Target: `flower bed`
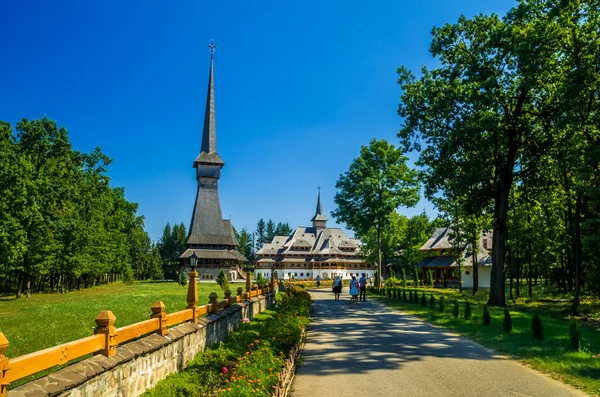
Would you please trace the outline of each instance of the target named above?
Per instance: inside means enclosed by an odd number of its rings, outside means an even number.
[[[277,294],[275,307],[258,315],[249,323],[246,318],[226,341],[206,350],[195,357],[184,371],[169,376],[143,395],[147,396],[220,396],[224,397],[243,396],[271,396],[278,386],[280,372],[286,364],[286,356],[301,341],[304,329],[309,324],[310,295],[301,288],[292,288]]]

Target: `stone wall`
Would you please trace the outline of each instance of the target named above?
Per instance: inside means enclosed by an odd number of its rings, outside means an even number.
[[[274,302],[274,293],[238,303],[215,314],[200,318],[197,324],[185,323],[170,329],[165,337],[153,334],[118,347],[115,356],[109,358],[102,355],[94,356],[55,372],[45,377],[18,387],[8,392],[7,397],[67,396],[72,397],[97,396],[138,396],[164,378],[169,374],[183,370],[196,354],[211,345],[225,339],[233,329],[239,325],[243,318],[252,318],[263,311]]]

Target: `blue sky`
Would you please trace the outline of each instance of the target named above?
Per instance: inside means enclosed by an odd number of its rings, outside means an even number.
[[[218,152],[226,163],[219,183],[223,217],[231,217],[235,227],[253,230],[260,217],[289,222],[291,226],[307,225],[314,213],[318,185],[322,188],[323,205],[332,227],[336,179],[372,138],[386,139],[397,145],[396,133],[402,122],[396,112],[400,95],[395,69],[403,64],[414,70],[437,64],[428,52],[432,27],[454,22],[461,16],[495,12],[502,15],[517,3],[505,0],[325,1],[146,1],[112,2],[3,0],[0,4],[0,40],[4,60],[0,64],[0,119],[14,124],[22,118],[38,118],[46,115],[68,129],[75,149],[90,152],[96,145],[114,159],[109,171],[113,186],[124,186],[128,200],[137,202],[151,237],[157,240],[166,222],[189,224],[196,188],[192,164],[200,149],[209,62],[208,42],[215,39],[215,90]],[[431,216],[436,213],[432,205],[422,200],[415,208],[398,210],[408,216],[426,210]]]

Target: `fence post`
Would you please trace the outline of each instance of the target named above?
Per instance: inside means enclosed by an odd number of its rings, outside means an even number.
[[[242,287],[238,287],[237,290],[237,295],[241,297],[241,300],[243,300],[243,291]]]
[[[113,313],[109,310],[102,310],[98,315],[95,320],[97,326],[93,333],[97,334],[101,334],[105,335],[104,348],[100,353],[108,357],[113,356],[116,352],[116,340],[117,334],[114,325],[116,318]]]
[[[246,273],[246,281],[245,285],[246,289],[246,292],[249,293],[251,289],[251,274],[248,270]]]
[[[155,301],[151,307],[152,313],[150,317],[153,318],[157,318],[159,321],[159,329],[155,332],[162,336],[166,335],[167,331],[167,316],[165,310],[165,304],[161,301]]]
[[[196,305],[198,301],[197,292],[197,285],[196,278],[199,274],[192,268],[188,274],[189,276],[188,288],[187,301],[188,304],[187,309],[192,309],[192,320],[193,324],[197,324],[197,307]]]
[[[0,334],[0,397],[5,397],[7,388],[10,383],[9,383],[4,380],[6,377],[6,373],[9,369],[9,358],[4,354],[8,347],[9,347],[9,343],[7,339],[1,331]]]
[[[231,299],[232,292],[228,289],[224,292],[224,296],[227,301],[227,307],[231,307],[232,305],[232,297]]]
[[[209,295],[209,300],[210,310],[209,308],[210,313],[214,313],[217,312],[218,302],[218,297],[217,293],[213,292]]]

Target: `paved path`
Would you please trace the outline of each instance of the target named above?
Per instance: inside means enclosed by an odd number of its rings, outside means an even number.
[[[375,301],[362,302],[358,305],[348,305],[347,295],[343,294],[344,300],[334,301],[331,291],[323,290],[311,290],[314,307],[314,321],[310,325],[304,352],[292,388],[292,397],[316,397],[325,396],[338,397],[452,396],[584,396],[585,394],[515,362],[501,357],[475,343],[462,338],[444,329],[434,327],[412,316],[390,309]]]

